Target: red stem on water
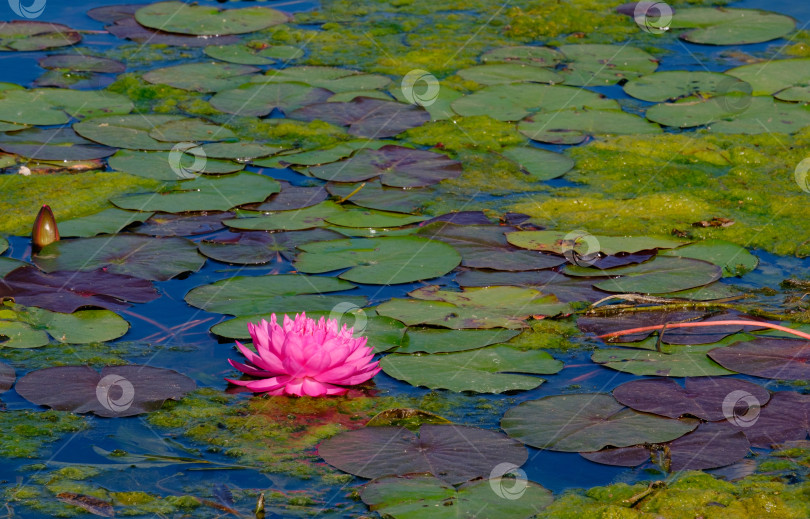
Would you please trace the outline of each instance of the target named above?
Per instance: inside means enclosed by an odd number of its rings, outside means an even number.
[[[750,325],[769,328],[786,332],[802,338],[810,340],[810,334],[779,325],[756,321],[748,320],[719,320],[719,321],[684,323],[676,323],[643,327],[623,330],[597,336],[598,339],[629,334],[634,333],[638,333],[656,330],[667,329],[708,326],[729,325]]]

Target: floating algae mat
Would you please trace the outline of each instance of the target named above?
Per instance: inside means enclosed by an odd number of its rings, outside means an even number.
[[[568,1],[357,1],[92,3],[11,1],[0,25],[0,438],[0,491],[9,517],[141,517],[646,518],[808,518],[810,439],[810,225],[810,32],[810,11],[800,2],[681,0],[676,2]]]

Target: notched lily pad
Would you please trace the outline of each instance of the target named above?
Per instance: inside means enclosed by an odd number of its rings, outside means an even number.
[[[759,338],[751,341],[742,342],[729,346],[715,349],[709,352],[709,357],[727,369],[750,375],[773,379],[788,380],[803,380],[810,379],[810,343],[806,340],[763,338]]]
[[[250,66],[215,62],[211,63],[189,63],[150,70],[142,78],[149,83],[169,85],[179,89],[204,93],[215,92],[237,87],[249,81],[245,76],[259,71],[260,69]]]
[[[323,229],[271,233],[260,231],[253,231],[243,232],[231,237],[201,241],[198,247],[201,253],[210,258],[227,263],[236,264],[262,264],[274,261],[292,261],[295,256],[297,246],[307,243],[334,239],[342,236],[337,233]]]
[[[178,1],[152,3],[135,11],[135,18],[139,24],[149,28],[167,32],[201,36],[210,36],[240,34],[256,31],[288,21],[289,17],[280,11],[266,7],[253,7],[237,9],[220,9],[216,7],[190,4]]]
[[[0,51],[35,51],[73,45],[80,42],[82,38],[80,32],[60,24],[23,20],[15,20],[10,22],[4,22],[0,27]]]
[[[297,110],[287,115],[291,118],[308,121],[319,120],[342,126],[349,126],[348,133],[352,135],[376,139],[395,136],[406,130],[420,126],[430,120],[430,114],[422,108],[416,105],[363,97],[358,97],[348,102],[333,102],[313,104]]]

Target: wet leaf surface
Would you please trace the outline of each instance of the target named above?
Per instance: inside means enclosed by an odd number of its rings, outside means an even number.
[[[177,214],[160,213],[154,214],[142,224],[133,230],[139,234],[143,234],[155,236],[190,236],[210,233],[224,228],[223,220],[231,218],[234,213],[226,212],[204,212],[200,214],[189,214],[185,213]]]
[[[92,215],[63,221],[58,224],[59,232],[61,238],[74,237],[91,237],[100,234],[114,234],[122,230],[132,224],[138,222],[143,222],[150,218],[154,213],[148,212],[140,212],[126,211],[113,208],[104,210]]]
[[[61,24],[23,20],[14,20],[0,25],[0,51],[35,51],[73,45],[81,41],[82,37],[79,32]]]
[[[352,135],[376,139],[395,136],[406,130],[419,126],[431,119],[429,113],[420,107],[413,105],[364,97],[359,97],[349,102],[334,102],[313,104],[288,114],[290,118],[308,121],[319,120],[342,126],[349,126],[348,132]]]
[[[797,440],[805,440],[810,430],[810,396],[791,391],[780,391],[773,394],[768,404],[761,409],[755,418],[750,426],[742,430],[753,446],[767,448],[774,444]]]
[[[759,338],[709,352],[710,357],[727,369],[759,377],[786,380],[802,380],[810,378],[810,367],[808,363],[810,359],[810,344],[806,340]]]
[[[505,342],[519,334],[519,331],[503,329],[481,330],[453,330],[422,327],[410,327],[407,332],[401,346],[397,349],[397,353],[444,353],[467,350],[472,350],[498,343]]]
[[[135,11],[135,17],[138,23],[146,27],[167,32],[194,35],[214,36],[246,33],[252,32],[283,23],[288,20],[288,16],[280,11],[266,7],[253,7],[238,9],[220,9],[216,7],[186,4],[178,1],[152,3]]]
[[[297,252],[296,247],[308,243],[335,239],[341,236],[337,233],[323,229],[269,233],[261,231],[253,231],[243,232],[231,237],[221,239],[201,241],[198,247],[200,252],[210,258],[227,263],[236,264],[261,264],[284,259],[290,261],[294,258]]]

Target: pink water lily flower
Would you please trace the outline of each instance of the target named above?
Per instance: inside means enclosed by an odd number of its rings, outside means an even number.
[[[254,392],[266,392],[273,395],[288,394],[302,396],[340,395],[348,392],[346,386],[356,385],[369,380],[380,371],[379,363],[374,361],[372,348],[366,346],[367,337],[353,338],[353,328],[339,327],[337,320],[326,320],[323,316],[317,322],[303,314],[296,314],[294,321],[285,315],[282,327],[277,322],[276,315],[272,314],[270,322],[263,320],[255,325],[249,322],[248,329],[257,352],[252,351],[237,341],[237,347],[248,360],[248,365],[228,359],[231,365],[246,374],[261,380],[239,380],[225,379],[232,383],[246,387]]]

